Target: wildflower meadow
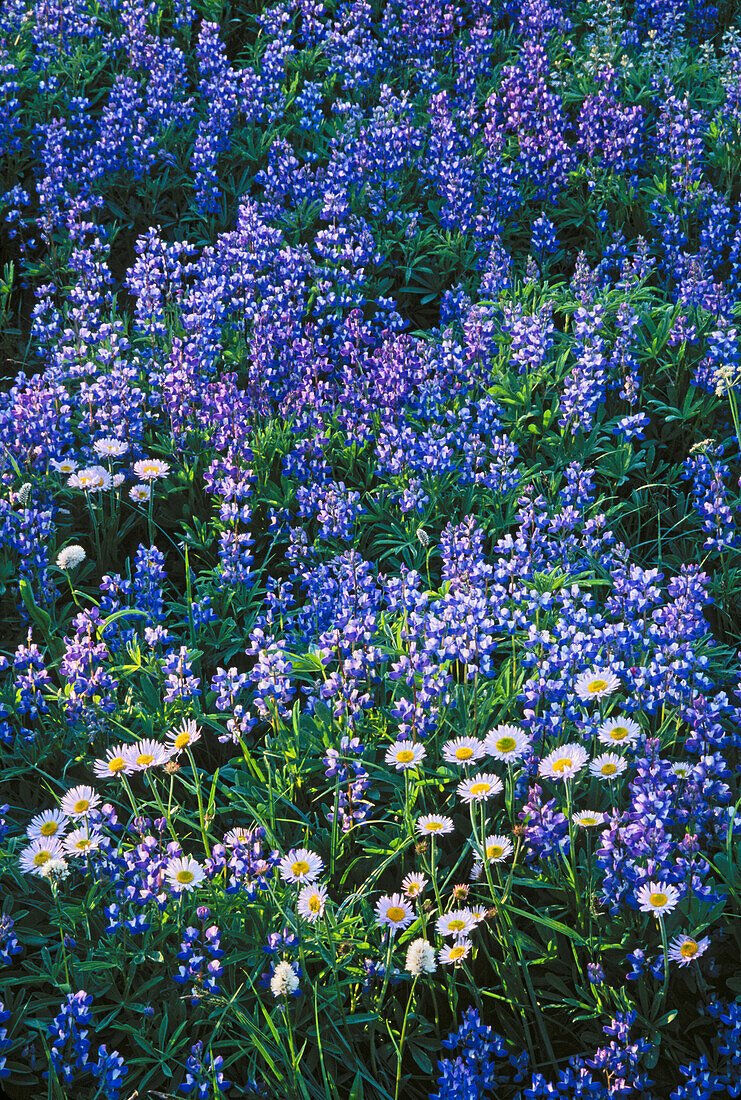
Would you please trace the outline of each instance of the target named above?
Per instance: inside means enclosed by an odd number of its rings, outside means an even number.
[[[741,1093],[741,6],[731,0],[3,0],[0,10],[0,1092],[10,1100],[553,1100],[723,1100]]]

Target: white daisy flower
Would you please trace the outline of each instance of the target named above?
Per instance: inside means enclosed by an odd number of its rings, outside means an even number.
[[[433,973],[436,969],[436,952],[433,946],[425,939],[421,937],[412,942],[407,949],[405,968],[414,977]]]
[[[315,881],[323,870],[324,866],[322,859],[315,853],[304,848],[292,849],[280,860],[280,869],[283,880],[292,883],[309,883]]]
[[[86,553],[83,547],[75,544],[64,547],[59,553],[56,560],[57,567],[61,570],[66,571],[71,571],[78,567],[86,557]]]
[[[247,842],[251,842],[252,838],[250,830],[245,827],[237,827],[228,831],[224,836],[223,841],[225,846],[232,847],[239,845],[243,845]]]
[[[387,926],[392,936],[397,930],[402,930],[409,926],[415,919],[415,914],[408,902],[401,894],[396,893],[390,896],[384,896],[379,899],[376,905],[376,925],[381,926]]]
[[[526,732],[518,726],[510,725],[500,725],[488,734],[484,742],[486,753],[498,760],[507,763],[511,763],[521,758],[524,753],[530,745],[530,739]]]
[[[439,954],[439,962],[443,965],[458,965],[464,961],[470,953],[472,945],[470,940],[466,939],[459,939],[454,944],[444,947]]]
[[[196,889],[205,879],[205,872],[199,862],[190,857],[184,856],[169,860],[165,870],[165,876],[173,892],[189,892]]]
[[[112,478],[108,470],[101,466],[97,465],[77,471],[70,476],[67,483],[69,487],[79,489],[87,493],[97,492],[109,490],[112,486]]]
[[[427,884],[427,879],[422,873],[416,872],[412,872],[403,879],[401,885],[406,898],[413,899],[421,896]]]
[[[668,957],[670,961],[677,962],[680,967],[685,967],[698,960],[701,955],[705,952],[710,942],[709,938],[705,937],[700,940],[696,940],[685,934],[681,934],[673,939],[668,950]]]
[[[463,801],[469,803],[486,801],[490,798],[502,792],[504,786],[498,776],[488,773],[478,773],[477,775],[460,783],[457,788],[457,793]]]
[[[93,770],[96,777],[101,779],[114,778],[119,778],[125,775],[131,774],[135,769],[128,758],[127,754],[131,747],[121,744],[109,748],[104,758],[96,760],[93,766]]]
[[[133,468],[135,473],[142,481],[149,482],[166,478],[170,470],[170,466],[163,461],[155,459],[147,458],[135,462]]]
[[[132,771],[146,771],[152,768],[160,766],[170,760],[171,750],[160,742],[150,738],[139,740],[134,745],[124,746],[123,754]]]
[[[661,881],[657,882],[651,881],[642,885],[636,892],[636,897],[641,911],[654,914],[657,918],[665,913],[670,912],[675,908],[680,899],[680,891],[674,886]]]
[[[623,774],[627,768],[627,762],[616,753],[605,753],[594,758],[589,765],[589,770],[592,776],[602,780],[607,779],[613,779]]]
[[[475,922],[469,909],[458,909],[439,916],[436,922],[437,933],[445,937],[452,936],[460,938],[465,938],[468,932],[475,928]]]
[[[33,817],[26,830],[29,840],[42,840],[61,839],[70,820],[58,809],[52,809],[43,812]]]
[[[443,760],[447,763],[460,767],[466,766],[474,763],[484,755],[484,744],[479,739],[470,737],[460,737],[445,743],[442,748]]]
[[[487,918],[489,911],[485,905],[474,905],[469,908],[470,914],[476,926]]]
[[[78,785],[67,792],[60,800],[60,806],[63,813],[70,818],[77,820],[88,816],[101,805],[101,801],[94,788],[84,785]]]
[[[407,740],[397,742],[389,747],[385,755],[385,761],[388,765],[392,765],[398,770],[404,770],[418,766],[426,755],[426,750],[423,745]]]
[[[95,451],[100,457],[113,458],[119,458],[128,452],[129,448],[128,444],[121,440],[111,437],[104,437],[97,440],[92,444]]]
[[[678,779],[683,780],[690,778],[694,772],[694,767],[690,762],[681,761],[672,765],[671,768],[672,773],[677,776]]]
[[[560,779],[570,779],[583,769],[588,759],[588,754],[584,747],[577,743],[567,743],[554,750],[539,763],[539,774],[545,778]]]
[[[297,902],[297,913],[310,923],[314,923],[324,914],[327,896],[327,889],[324,885],[309,883],[300,890]]]
[[[601,743],[608,745],[629,745],[636,741],[641,735],[640,726],[633,719],[621,716],[605,720],[598,728],[598,738]]]
[[[64,458],[66,459],[59,460],[51,459],[50,463],[55,472],[66,475],[72,474],[76,472],[80,464],[71,458]]]
[[[417,831],[423,835],[430,835],[434,836],[452,833],[454,828],[452,819],[445,816],[432,814],[423,816],[417,819],[416,826]]]
[[[167,738],[171,742],[170,747],[175,753],[180,753],[186,748],[196,743],[201,737],[201,731],[194,720],[184,720],[179,727],[170,731],[166,734]]]
[[[82,827],[74,830],[66,836],[63,842],[63,847],[66,854],[73,857],[84,856],[99,848],[102,840],[102,835],[95,830],[88,832],[87,828]]]
[[[604,824],[605,820],[605,814],[594,811],[585,810],[573,813],[572,820],[577,826],[584,828],[595,827]]]
[[[513,844],[509,838],[500,834],[493,834],[486,837],[484,845],[484,853],[487,860],[491,863],[499,863],[504,861],[513,853]]]
[[[151,494],[151,489],[149,485],[134,485],[129,491],[129,498],[136,503],[143,503],[149,501]]]
[[[608,670],[597,668],[578,675],[574,683],[574,690],[579,699],[585,702],[589,702],[602,699],[614,693],[620,686],[620,682],[617,676]]]
[[[21,869],[25,872],[40,875],[42,867],[51,859],[64,859],[64,853],[61,843],[56,839],[39,839],[33,841],[19,853],[19,862]]]

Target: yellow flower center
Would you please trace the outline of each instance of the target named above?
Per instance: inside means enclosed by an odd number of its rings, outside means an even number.
[[[508,753],[514,751],[516,748],[516,742],[514,738],[510,737],[502,737],[496,742],[495,746],[498,752]]]
[[[51,859],[51,852],[44,850],[35,853],[33,859],[34,866],[39,867],[44,865],[47,861]]]
[[[568,757],[558,758],[553,764],[552,767],[553,772],[559,774],[563,772],[568,768],[572,767],[572,758]]]
[[[601,774],[608,776],[617,773],[617,767],[614,763],[610,762],[605,762],[601,767]]]
[[[456,961],[462,957],[466,955],[466,948],[462,946],[456,946],[451,949],[449,954],[449,958]]]
[[[489,846],[486,850],[487,858],[492,859],[500,858],[504,852],[504,848],[500,845],[495,844]]]
[[[680,950],[680,955],[684,958],[692,958],[698,953],[698,944],[693,940],[688,940],[681,945]]]
[[[429,832],[436,832],[442,830],[442,823],[438,821],[430,821],[425,826],[425,830]]]
[[[316,913],[320,912],[321,906],[321,898],[317,895],[315,895],[310,898],[309,903],[309,908],[311,912]]]
[[[185,747],[189,744],[190,738],[189,734],[185,732],[178,734],[174,741],[174,747],[177,749],[181,749]]]
[[[491,788],[491,784],[488,782],[483,781],[472,784],[470,790],[471,794],[475,796],[487,793]]]
[[[108,768],[111,773],[116,774],[124,770],[126,766],[126,762],[124,758],[120,756],[112,757],[108,762]]]
[[[81,851],[88,850],[91,846],[91,841],[87,838],[82,838],[75,842],[75,846],[76,850]]]
[[[57,833],[59,826],[56,821],[50,821],[43,824],[40,828],[40,834],[45,837],[53,836]]]
[[[294,876],[298,877],[306,874],[311,870],[308,862],[304,860],[297,860],[292,864],[291,869]]]
[[[606,680],[598,678],[590,682],[587,686],[587,690],[592,694],[596,694],[607,689],[608,683]]]
[[[460,918],[456,918],[449,921],[448,926],[449,930],[454,931],[459,931],[465,928],[466,922]]]
[[[668,899],[667,895],[662,892],[657,892],[650,894],[649,901],[651,905],[657,908],[662,907],[667,903]]]
[[[182,869],[177,872],[176,877],[176,882],[183,884],[190,884],[194,879],[194,875],[192,871]]]
[[[78,814],[83,814],[90,808],[90,804],[89,800],[83,798],[78,800],[74,805],[74,812]]]
[[[610,732],[609,736],[614,741],[622,741],[628,736],[629,732],[627,728],[622,726],[615,726]]]
[[[470,759],[474,755],[473,750],[470,746],[459,746],[455,751],[455,755],[458,760],[463,760]]]
[[[413,761],[414,757],[414,753],[413,750],[407,749],[403,749],[398,752],[396,758],[399,763],[407,763]]]
[[[146,766],[152,763],[154,759],[153,754],[146,753],[142,753],[137,756],[136,761],[139,766]]]
[[[598,822],[598,818],[591,816],[581,816],[579,824],[587,826],[596,825]]]
[[[395,923],[401,922],[406,917],[406,913],[405,909],[399,906],[391,906],[387,911],[387,919]]]

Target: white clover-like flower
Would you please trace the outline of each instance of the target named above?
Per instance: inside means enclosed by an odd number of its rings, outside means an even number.
[[[76,544],[65,546],[59,553],[56,560],[57,567],[61,570],[66,571],[74,570],[86,559],[86,553],[83,547]]]
[[[637,740],[641,734],[640,726],[633,719],[619,716],[607,720],[600,725],[598,731],[598,738],[601,743],[611,746],[628,746]]]
[[[314,852],[303,848],[298,849],[291,849],[286,856],[281,859],[280,866],[282,878],[289,883],[309,883],[316,880],[324,868],[323,860]]]
[[[196,889],[205,879],[205,872],[199,862],[190,857],[184,856],[169,860],[165,870],[165,876],[173,893],[190,892]]]
[[[636,892],[636,897],[640,911],[654,914],[657,918],[674,909],[680,900],[680,892],[675,886],[662,882],[651,881],[642,885]]]
[[[495,759],[507,763],[511,763],[521,758],[526,751],[530,744],[530,738],[524,730],[517,726],[507,724],[498,726],[487,735],[484,744],[486,753]]]
[[[285,960],[278,962],[273,973],[270,984],[271,991],[275,998],[286,997],[295,993],[299,986],[299,980],[291,963]]]
[[[421,936],[410,944],[407,950],[405,967],[413,977],[418,977],[424,974],[432,974],[436,969],[436,952],[432,945]]]
[[[575,693],[584,702],[589,702],[599,700],[612,694],[620,687],[620,682],[617,676],[608,670],[596,668],[578,676],[574,684]]]
[[[170,466],[162,460],[147,458],[138,461],[134,463],[134,472],[142,481],[149,482],[166,478],[170,470]]]
[[[627,768],[627,763],[624,758],[615,753],[605,753],[594,758],[589,765],[589,771],[593,777],[603,780],[608,780],[616,778],[623,774]]]
[[[504,786],[498,776],[488,773],[478,773],[477,775],[460,783],[457,788],[458,795],[465,803],[483,802],[502,792]]]
[[[385,761],[388,765],[392,765],[398,770],[404,770],[417,767],[426,756],[426,750],[423,745],[407,740],[403,740],[395,743],[388,748],[385,757]]]
[[[58,857],[53,857],[42,864],[37,873],[39,877],[55,882],[61,882],[69,876],[70,872],[69,864],[64,858]]]
[[[567,743],[554,750],[539,763],[539,774],[545,778],[560,779],[569,779],[576,775],[587,764],[588,754],[585,748],[577,743]]]

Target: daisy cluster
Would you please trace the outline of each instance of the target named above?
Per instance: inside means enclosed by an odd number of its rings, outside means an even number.
[[[741,42],[734,5],[678,0],[332,0],[276,0],[221,9],[199,0],[7,0],[0,10],[0,355],[9,366],[0,394],[0,843],[0,1070],[10,1089],[84,1100],[163,1095],[440,1100],[645,1097],[667,1100],[739,1094],[739,784],[740,494]]]

